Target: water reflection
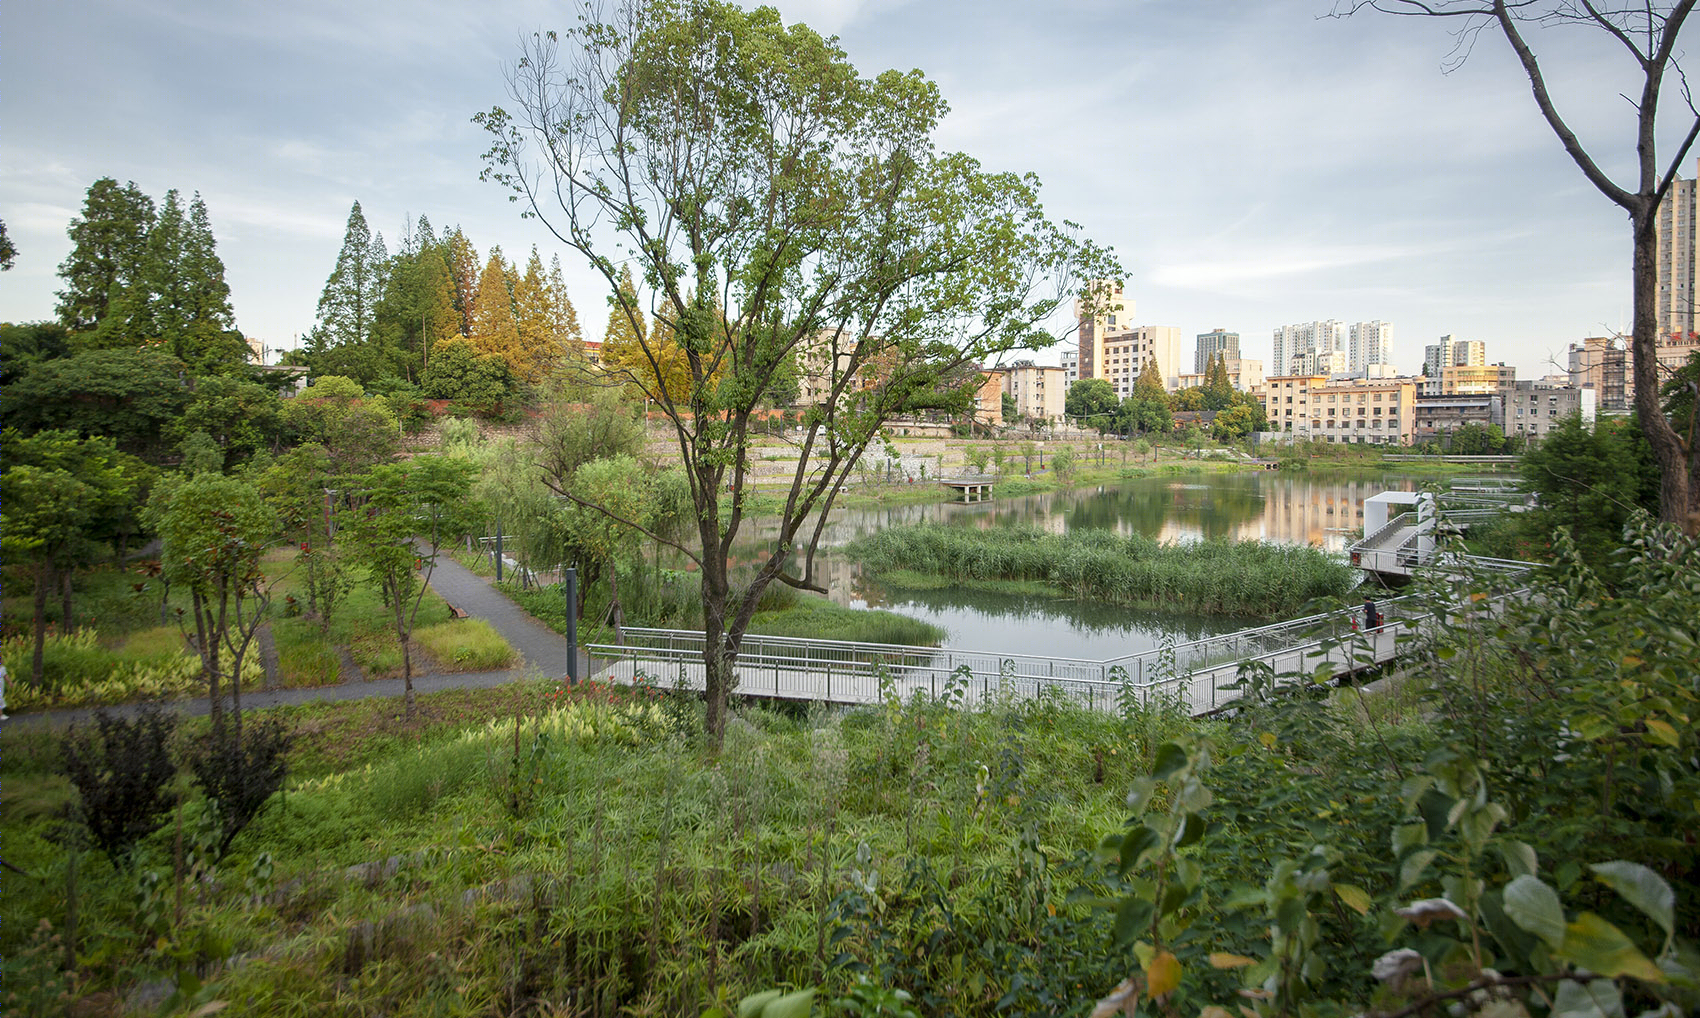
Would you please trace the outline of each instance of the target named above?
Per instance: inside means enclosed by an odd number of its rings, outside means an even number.
[[[1205,539],[1266,540],[1304,544],[1339,553],[1361,532],[1363,500],[1384,490],[1414,490],[1410,478],[1344,479],[1316,475],[1255,472],[1237,474],[1142,478],[1115,485],[966,505],[947,503],[836,511],[825,530],[815,573],[839,604],[890,608],[945,627],[949,645],[1010,653],[1054,654],[1061,657],[1098,658],[1141,651],[1158,645],[1166,634],[1180,642],[1247,627],[1252,620],[1145,611],[1073,600],[1057,600],[951,589],[919,592],[883,589],[834,549],[859,535],[897,525],[928,523],[974,527],[1029,526],[1057,534],[1080,528],[1150,536],[1171,543]],[[754,524],[751,543],[777,532],[771,520]]]

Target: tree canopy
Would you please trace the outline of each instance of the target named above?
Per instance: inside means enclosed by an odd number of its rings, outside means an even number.
[[[748,12],[713,0],[636,0],[610,11],[587,4],[577,29],[532,36],[510,74],[511,109],[498,106],[477,116],[490,133],[485,176],[511,190],[521,207],[602,273],[649,363],[666,351],[637,327],[644,309],[620,280],[623,264],[634,267],[653,308],[669,308],[665,338],[684,351],[689,391],[627,373],[671,424],[697,512],[697,539],[680,549],[701,568],[709,673],[709,732],[719,739],[731,665],[762,591],[773,580],[819,590],[814,566],[820,519],[886,419],[928,409],[960,410],[972,396],[973,374],[959,369],[1006,351],[1049,342],[1037,329],[1072,296],[1074,278],[1114,278],[1121,273],[1107,254],[1043,215],[1034,177],[988,172],[967,155],[937,151],[932,137],[946,106],[937,88],[917,71],[860,76],[837,44],[802,25],[786,26],[771,7]],[[827,402],[806,420],[796,471],[770,550],[734,599],[725,554],[741,530],[752,418],[794,352],[823,332],[843,337],[822,370]],[[730,488],[735,500],[723,512],[718,499]]]

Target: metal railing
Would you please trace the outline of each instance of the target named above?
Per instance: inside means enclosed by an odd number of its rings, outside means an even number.
[[[1343,671],[1386,661],[1400,653],[1399,643],[1421,633],[1432,616],[1417,595],[1407,595],[1378,602],[1379,624],[1372,632],[1364,628],[1362,608],[1343,609],[1103,660],[746,634],[734,660],[738,694],[839,703],[874,703],[892,695],[904,699],[919,693],[935,699],[1060,696],[1092,708],[1112,708],[1132,697],[1143,704],[1166,699],[1183,705],[1192,713],[1207,713],[1233,703],[1242,692],[1226,687],[1247,663],[1268,665],[1272,672],[1307,674],[1326,662]],[[622,683],[643,679],[659,686],[705,689],[704,634],[691,630],[625,629],[629,644],[589,646],[593,656],[612,661],[602,676]],[[1489,598],[1495,607],[1516,592]]]

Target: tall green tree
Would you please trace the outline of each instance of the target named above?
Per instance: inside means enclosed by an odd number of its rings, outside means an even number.
[[[615,296],[614,309],[653,368],[657,351],[641,329],[642,313],[613,254],[624,251],[659,305],[678,309],[669,339],[684,353],[691,381],[683,402],[664,386],[645,393],[667,419],[691,488],[696,533],[690,542],[669,542],[696,564],[702,581],[709,740],[718,747],[740,644],[762,594],[773,581],[820,591],[814,563],[824,516],[887,420],[903,413],[964,411],[979,377],[966,366],[1051,341],[1035,329],[1072,295],[1071,277],[1117,278],[1120,266],[1042,213],[1033,177],[987,173],[969,156],[936,151],[933,135],[946,107],[937,89],[918,72],[859,76],[836,43],[763,7],[751,12],[712,0],[635,0],[603,20],[603,8],[585,3],[577,29],[533,36],[509,80],[513,111],[497,107],[478,117],[491,134],[485,172],[601,274]],[[789,358],[824,332],[843,335],[843,357],[829,359],[826,401],[807,420],[792,485],[750,581],[733,591],[727,553],[742,533],[755,418]]]
[[[569,297],[559,257],[555,254],[551,260],[547,289],[551,329],[554,340],[564,355],[581,364],[585,361],[584,340],[576,310]]]
[[[394,629],[402,655],[406,719],[411,722],[415,709],[410,650],[411,635],[443,542],[458,538],[479,523],[482,508],[470,497],[477,466],[468,461],[441,456],[421,456],[402,463],[379,465],[365,475],[363,502],[344,515],[345,541],[391,608]]]
[[[1225,355],[1217,354],[1211,357],[1207,365],[1204,389],[1204,409],[1212,411],[1222,411],[1227,409],[1233,404],[1236,393],[1225,364]]]
[[[355,200],[348,216],[342,245],[332,272],[328,278],[319,300],[316,326],[309,339],[309,351],[316,352],[342,347],[372,347],[374,340],[375,314],[383,294],[389,259],[381,234],[372,234],[359,202]]]
[[[92,184],[86,194],[80,218],[73,219],[67,230],[73,249],[58,269],[66,288],[58,292],[57,312],[60,322],[73,332],[93,331],[107,315],[112,304],[139,281],[147,239],[155,218],[154,202],[133,181],[121,186],[113,178],[104,177]]]
[[[4,221],[0,221],[0,271],[8,271],[14,266],[17,253],[17,249],[6,228]]]
[[[246,362],[249,351],[235,324],[222,262],[218,255],[206,207],[197,193],[186,209],[177,190],[169,191],[146,241],[141,275],[97,329],[104,346],[123,346],[135,342],[169,351],[198,375],[234,371]]]
[[[480,262],[475,248],[458,226],[443,240],[444,254],[453,286],[453,305],[459,317],[459,333],[464,337],[471,336],[480,282]]]
[[[564,351],[556,334],[549,282],[537,249],[533,246],[525,271],[514,283],[513,310],[517,341],[516,358],[509,363],[516,376],[535,385],[554,369]]]

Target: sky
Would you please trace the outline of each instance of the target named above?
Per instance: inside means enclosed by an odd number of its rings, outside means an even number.
[[[1630,285],[1627,218],[1588,183],[1541,120],[1516,62],[1499,36],[1482,34],[1460,68],[1442,71],[1455,46],[1446,23],[1369,14],[1330,19],[1330,0],[1057,0],[1045,5],[996,0],[779,0],[783,16],[836,36],[861,74],[917,67],[937,82],[952,108],[937,137],[941,148],[969,152],[989,169],[1037,172],[1050,215],[1071,220],[1122,258],[1134,323],[1180,327],[1188,365],[1195,335],[1220,327],[1242,334],[1242,356],[1269,359],[1273,328],[1318,319],[1394,322],[1396,366],[1412,373],[1441,334],[1485,341],[1489,362],[1510,362],[1527,378],[1557,370],[1568,344],[1628,326]],[[479,181],[485,135],[470,117],[505,100],[504,66],[517,57],[522,33],[573,27],[575,7],[532,0],[335,0],[80,0],[0,5],[0,213],[20,256],[0,280],[0,322],[51,319],[69,224],[96,178],[133,180],[158,201],[170,187],[203,195],[225,266],[239,328],[277,350],[309,331],[353,201],[396,250],[404,225],[424,214],[439,228],[459,224],[483,257],[497,243],[511,261],[558,253],[588,337],[602,334],[607,287],[495,185]],[[1635,67],[1600,33],[1550,28],[1532,35],[1561,110],[1608,172],[1627,183],[1633,151]]]

